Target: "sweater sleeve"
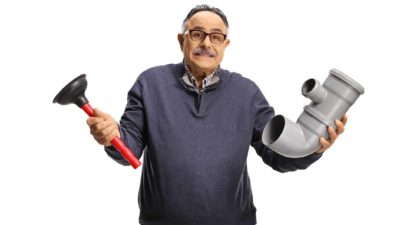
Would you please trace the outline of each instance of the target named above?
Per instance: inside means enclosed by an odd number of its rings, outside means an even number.
[[[314,153],[310,155],[300,158],[289,158],[281,155],[273,151],[262,143],[262,133],[264,128],[267,123],[274,115],[274,111],[258,88],[256,88],[256,93],[253,100],[253,107],[255,107],[255,121],[253,129],[252,139],[251,144],[252,146],[265,163],[277,171],[282,172],[294,171],[300,169],[305,169],[320,158],[322,154]]]
[[[146,146],[145,127],[145,117],[143,99],[143,92],[142,84],[138,78],[134,85],[128,93],[128,98],[126,107],[120,121],[119,127],[121,138],[128,148],[130,148],[134,154],[139,160]],[[125,160],[119,152],[112,146],[105,148],[106,153],[117,162],[123,165],[129,165],[129,162]]]

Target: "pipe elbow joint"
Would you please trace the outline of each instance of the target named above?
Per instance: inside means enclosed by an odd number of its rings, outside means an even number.
[[[345,113],[354,103],[360,95],[364,93],[364,88],[351,78],[336,69],[331,69],[328,77],[321,86],[317,80],[313,79],[309,79],[302,85],[302,94],[311,100],[310,104],[305,106],[304,110],[295,123],[281,115],[277,115],[268,122],[263,131],[262,140],[265,145],[277,153],[287,157],[294,158],[304,157],[316,151],[320,146],[319,139],[322,137],[328,138],[327,126],[331,126],[335,127],[334,121],[343,117]]]
[[[265,126],[262,137],[262,140],[264,144],[281,155],[291,158],[296,158],[303,157],[312,153],[316,151],[320,146],[318,139],[319,139],[318,135],[314,134],[303,127],[299,124],[292,121],[286,118],[282,115],[277,115]]]

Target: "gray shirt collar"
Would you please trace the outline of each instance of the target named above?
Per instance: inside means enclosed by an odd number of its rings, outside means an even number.
[[[218,69],[219,69],[219,65],[213,72],[205,77],[202,81],[202,86],[200,87],[200,91],[204,89],[209,86],[214,85],[212,84],[218,83],[219,79],[218,75],[216,74]],[[197,85],[195,77],[192,74],[189,69],[187,65],[186,60],[183,60],[183,63],[185,67],[185,73],[183,76],[183,81],[188,85],[193,87],[197,89]]]

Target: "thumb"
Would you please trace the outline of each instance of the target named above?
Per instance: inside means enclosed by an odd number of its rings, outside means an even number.
[[[93,109],[95,117],[99,117],[105,119],[109,118],[111,116],[105,113],[99,109],[98,108],[94,108],[94,111]]]

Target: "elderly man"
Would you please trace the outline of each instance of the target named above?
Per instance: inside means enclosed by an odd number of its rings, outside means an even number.
[[[343,132],[345,120],[336,122],[338,131],[328,128],[330,136],[329,140],[321,139],[322,148],[307,157],[291,159],[281,156],[264,146],[261,139],[263,129],[275,112],[255,83],[239,74],[220,68],[225,49],[231,41],[227,37],[229,25],[226,17],[221,10],[205,5],[201,5],[192,9],[183,22],[183,32],[177,36],[184,58],[181,63],[164,65],[148,69],[139,76],[128,94],[128,102],[119,124],[107,114],[95,108],[95,116],[87,120],[91,133],[100,144],[105,146],[107,154],[121,164],[128,165],[119,152],[114,149],[110,142],[114,136],[120,136],[133,151],[137,157],[144,155],[139,196],[140,216],[139,223],[147,225],[256,225],[256,209],[254,205],[246,161],[250,144],[254,148],[263,161],[277,171],[283,172],[304,169],[321,157],[322,153],[334,142],[338,134]]]

